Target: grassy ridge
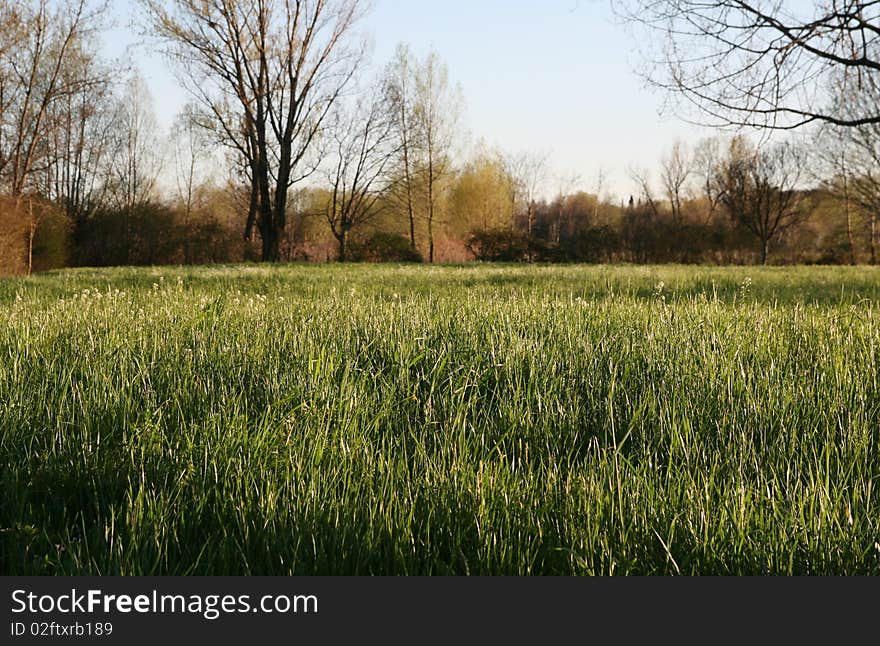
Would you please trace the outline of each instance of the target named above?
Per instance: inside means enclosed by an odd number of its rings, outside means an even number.
[[[797,269],[385,267],[242,268],[75,271],[0,283],[0,568],[4,573],[77,574],[842,574],[880,574],[880,363],[880,272],[861,269]]]

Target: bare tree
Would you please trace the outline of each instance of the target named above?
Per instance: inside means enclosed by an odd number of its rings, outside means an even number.
[[[593,219],[594,223],[599,221],[603,199],[603,195],[606,181],[607,179],[607,172],[604,167],[600,167],[597,172],[595,186],[596,203],[594,208]]]
[[[0,0],[0,192],[11,192],[12,184],[9,169],[14,151],[21,146],[21,132],[17,129],[20,119],[16,119],[15,114],[20,108],[20,103],[25,94],[22,87],[24,78],[16,74],[16,70],[20,63],[20,57],[25,47],[28,28],[26,24],[28,16],[23,14],[17,3]]]
[[[106,8],[104,3],[93,5],[85,0],[57,3],[46,0],[0,4],[0,41],[6,41],[0,47],[0,158],[0,176],[11,196],[21,196],[27,189],[33,189],[34,174],[44,170],[49,138],[59,123],[51,118],[55,103],[82,88],[83,79],[67,74],[72,50],[102,26],[101,18]]]
[[[341,263],[346,261],[348,233],[373,218],[378,211],[377,204],[382,194],[389,166],[396,151],[393,146],[394,124],[390,111],[386,88],[380,87],[362,98],[351,110],[339,110],[333,130],[332,164],[328,173],[331,188],[325,212],[328,223],[338,243],[338,258]]]
[[[117,102],[114,125],[114,146],[110,165],[109,190],[115,207],[124,211],[129,211],[148,202],[154,197],[157,180],[161,170],[160,141],[158,134],[158,126],[153,107],[153,98],[142,76],[136,71],[127,82],[123,93]]]
[[[878,233],[880,233],[880,176],[875,169],[852,178],[851,187],[852,192],[861,207],[868,216],[868,240],[870,263],[875,266],[878,262]]]
[[[814,139],[809,166],[811,176],[827,191],[832,195],[842,208],[846,238],[846,252],[852,265],[857,263],[857,246],[855,240],[854,213],[854,201],[851,161],[851,151],[846,143],[848,138],[835,127],[826,125],[817,132]]]
[[[71,49],[62,74],[63,86],[69,89],[50,108],[49,121],[52,125],[46,152],[44,195],[61,206],[75,226],[81,225],[87,217],[104,204],[108,185],[107,169],[114,131],[114,96],[115,90],[114,73],[110,65],[101,60],[95,52],[92,43],[77,42]]]
[[[800,3],[771,0],[619,0],[625,16],[662,37],[642,39],[656,44],[656,51],[647,54],[656,64],[649,69],[649,79],[683,98],[713,124],[734,124],[786,130],[819,121],[848,127],[880,122],[880,107],[876,104],[845,114],[828,102],[826,92],[828,75],[839,72],[859,81],[880,74],[880,58],[877,45],[880,34],[880,3],[870,0],[818,0]]]
[[[508,189],[509,213],[509,224],[511,231],[515,230],[517,225],[517,218],[522,198],[522,191],[521,182],[519,178],[519,156],[510,154],[501,153],[501,161],[507,180],[506,184]]]
[[[393,124],[398,143],[398,155],[396,172],[398,178],[388,195],[399,204],[405,212],[408,220],[410,244],[414,251],[417,247],[415,228],[416,216],[415,206],[416,184],[414,165],[421,144],[414,114],[415,99],[414,92],[414,58],[407,44],[399,44],[392,60],[386,70],[386,78],[393,117]]]
[[[824,160],[834,175],[830,184],[843,202],[847,224],[849,245],[854,248],[852,217],[852,206],[857,206],[867,217],[867,240],[871,265],[878,262],[878,235],[880,226],[880,123],[870,123],[854,127],[827,125],[820,131],[817,148],[820,160]],[[837,74],[833,88],[835,106],[843,115],[858,114],[880,103],[880,77],[863,78],[860,82],[846,75]]]
[[[131,262],[134,243],[135,221],[145,208],[156,196],[157,183],[162,167],[161,146],[151,93],[139,72],[135,71],[126,82],[123,92],[117,97],[112,112],[112,122],[106,172],[106,203],[122,217],[123,239],[118,246],[122,253],[119,260],[125,264]]]
[[[721,200],[732,220],[747,229],[759,240],[761,263],[766,265],[770,244],[785,231],[801,221],[806,212],[801,193],[798,188],[803,166],[803,155],[793,144],[786,142],[761,150],[751,148],[743,138],[737,137],[732,140],[728,158],[720,165],[718,182],[721,189]]]
[[[711,223],[715,218],[721,198],[720,190],[717,185],[718,171],[721,160],[721,141],[715,137],[703,139],[697,143],[693,150],[691,165],[695,176],[699,178],[700,191],[706,203],[706,224]]]
[[[666,195],[670,205],[673,220],[676,224],[681,222],[682,214],[683,191],[691,174],[690,161],[683,143],[677,140],[668,155],[664,156],[661,162],[661,178]]]
[[[417,170],[421,176],[425,197],[428,244],[428,262],[434,263],[435,232],[434,228],[437,212],[440,184],[453,172],[452,151],[460,117],[462,100],[459,88],[450,84],[448,70],[433,51],[417,69],[414,92],[415,101],[413,114],[418,134],[419,141]]]
[[[571,210],[567,208],[570,197],[576,186],[580,181],[580,176],[576,174],[569,174],[557,177],[558,185],[558,189],[557,196],[553,203],[552,207],[554,212],[555,220],[553,228],[553,240],[556,245],[560,244],[562,237],[563,221],[566,215],[568,220],[566,235],[570,236],[574,225],[571,221]],[[599,191],[601,194],[601,186],[604,181],[604,172],[600,168],[597,180],[599,187]],[[594,212],[594,219],[597,217]]]
[[[650,176],[648,171],[642,168],[630,167],[629,172],[630,178],[635,182],[639,190],[640,200],[644,200],[648,206],[652,215],[655,219],[659,217],[660,213],[658,205],[651,186]]]
[[[533,243],[534,227],[538,209],[538,202],[540,194],[548,175],[549,152],[543,151],[527,151],[512,157],[509,163],[509,168],[516,191],[522,203],[515,206],[522,210],[526,218],[526,230],[528,242],[527,258],[531,263],[534,256]]]
[[[185,106],[175,120],[170,133],[170,147],[174,162],[176,185],[176,199],[182,208],[184,233],[184,263],[191,264],[193,256],[191,237],[194,213],[199,206],[200,195],[204,196],[204,188],[211,174],[209,165],[213,157],[209,150],[209,139],[208,134],[201,124],[202,117],[195,104],[190,103]]]
[[[288,195],[295,184],[316,172],[320,159],[313,153],[331,109],[352,78],[363,56],[363,45],[349,46],[349,40],[366,4],[361,0],[169,0],[141,0],[148,10],[155,33],[166,43],[168,54],[178,62],[182,80],[213,119],[213,124],[222,142],[237,152],[251,191],[244,237],[252,240],[254,228],[260,231],[263,261],[277,261],[280,257],[280,242],[286,227]]]

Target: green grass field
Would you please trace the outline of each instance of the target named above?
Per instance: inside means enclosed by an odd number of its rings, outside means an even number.
[[[297,266],[68,271],[0,283],[0,571],[18,574],[880,574],[880,271],[863,268],[728,269],[702,268]]]

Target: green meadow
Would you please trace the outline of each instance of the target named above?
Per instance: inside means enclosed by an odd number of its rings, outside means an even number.
[[[74,270],[0,282],[0,568],[3,574],[173,575],[447,575],[880,574],[880,271],[867,268],[762,268],[327,265],[319,266]]]

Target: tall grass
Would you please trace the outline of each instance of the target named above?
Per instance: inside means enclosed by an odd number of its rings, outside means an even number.
[[[20,574],[880,574],[880,315],[880,272],[862,269],[765,269],[473,267],[371,267],[367,266],[70,271],[0,284],[0,571]]]

